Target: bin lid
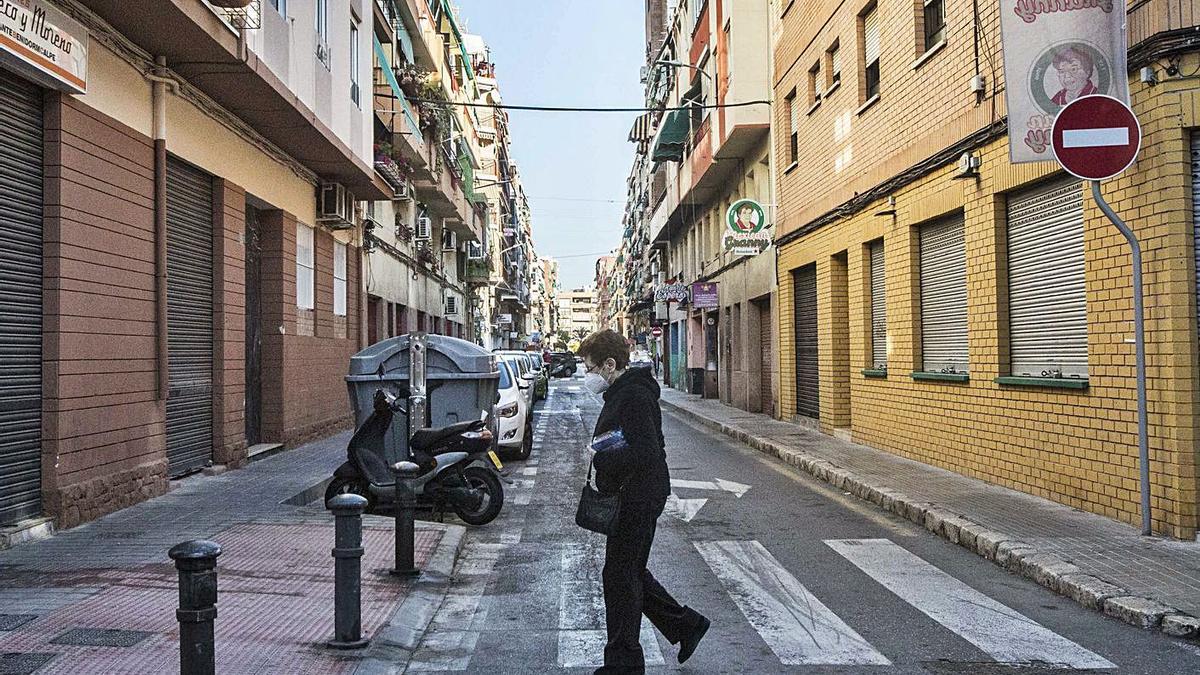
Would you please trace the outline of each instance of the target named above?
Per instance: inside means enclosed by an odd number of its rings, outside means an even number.
[[[426,335],[427,356],[426,367],[427,379],[457,379],[461,378],[486,379],[499,377],[495,356],[480,346],[468,341],[440,335]],[[387,379],[408,379],[410,335],[401,335],[373,344],[351,358],[347,380],[368,379],[378,379],[381,373]]]

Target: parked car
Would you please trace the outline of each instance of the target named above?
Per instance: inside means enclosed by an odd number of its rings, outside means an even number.
[[[549,376],[542,357],[540,353],[534,352],[527,352],[525,356],[531,364],[531,372],[535,375],[534,388],[534,401],[546,400],[548,396]]]
[[[653,367],[653,362],[648,351],[639,349],[632,352],[630,358],[630,365],[636,367]]]
[[[496,350],[500,358],[514,363],[516,367],[519,387],[526,392],[527,399],[531,407],[535,403],[545,397],[545,391],[544,387],[540,398],[537,391],[538,371],[535,371],[533,361],[529,358],[527,352],[512,350]]]
[[[498,441],[499,448],[510,456],[522,460],[527,459],[531,454],[533,442],[533,430],[531,410],[525,391],[518,386],[517,364],[507,359],[502,359],[499,364],[500,375],[499,388],[499,401],[496,408]]]
[[[577,365],[574,354],[570,352],[551,352],[548,359],[550,359],[548,368],[550,376],[561,378],[571,377],[575,375],[577,370]]]

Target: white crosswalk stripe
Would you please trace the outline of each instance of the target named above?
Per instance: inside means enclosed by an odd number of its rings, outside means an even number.
[[[1063,637],[967,585],[892,542],[884,539],[861,539],[857,540],[831,540],[824,542],[879,583],[908,603],[999,661],[1016,663],[1041,662],[1082,669],[1099,669],[1116,668],[1115,664]]]
[[[748,620],[784,665],[891,665],[890,661],[815,597],[757,541],[695,542],[695,546]]]
[[[416,672],[441,671],[463,671],[468,667],[481,631],[486,623],[488,600],[484,595],[496,563],[505,544],[474,542],[466,547],[456,569],[456,581],[435,616],[423,641],[409,665],[409,670]]]
[[[586,543],[569,543],[564,545],[561,554],[561,579],[559,609],[558,664],[560,668],[594,668],[603,665],[603,653],[606,642],[605,618],[601,578],[602,555],[601,540],[593,540]],[[647,665],[664,665],[664,659],[652,625],[643,617],[640,638]]]

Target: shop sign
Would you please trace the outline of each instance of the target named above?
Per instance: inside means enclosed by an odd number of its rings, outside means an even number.
[[[1119,0],[1000,0],[1006,99],[1009,115],[1009,141],[1011,161],[1015,163],[1053,160],[1052,128],[1055,117],[1068,103],[1084,96],[1103,94],[1129,104],[1126,35],[1126,3]]]
[[[685,284],[680,284],[667,284],[661,285],[656,288],[654,298],[656,302],[687,302],[689,299],[689,287]]]
[[[726,218],[727,230],[723,238],[723,250],[738,255],[756,255],[762,252],[772,244],[772,237],[769,230],[765,211],[762,205],[751,199],[742,199],[734,202],[727,211]]]
[[[86,93],[88,33],[84,27],[45,0],[0,0],[0,60],[16,69],[22,74],[43,85],[74,93]]]
[[[512,325],[513,321],[512,314],[499,314],[498,316],[497,323],[502,326],[507,325]]]
[[[692,305],[693,309],[714,309],[719,307],[719,302],[718,283],[714,282],[699,282],[692,285]]]

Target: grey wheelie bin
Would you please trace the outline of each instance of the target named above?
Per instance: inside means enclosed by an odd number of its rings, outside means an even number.
[[[426,368],[427,426],[436,428],[471,420],[485,419],[496,402],[499,382],[499,373],[495,356],[474,343],[446,336],[426,335]],[[356,429],[372,414],[375,391],[381,388],[395,394],[401,385],[408,385],[410,377],[410,335],[402,335],[382,341],[368,347],[351,358],[349,372],[346,378],[351,406],[355,413]],[[405,415],[397,414],[394,418],[385,446],[389,463],[408,459],[408,421]]]

